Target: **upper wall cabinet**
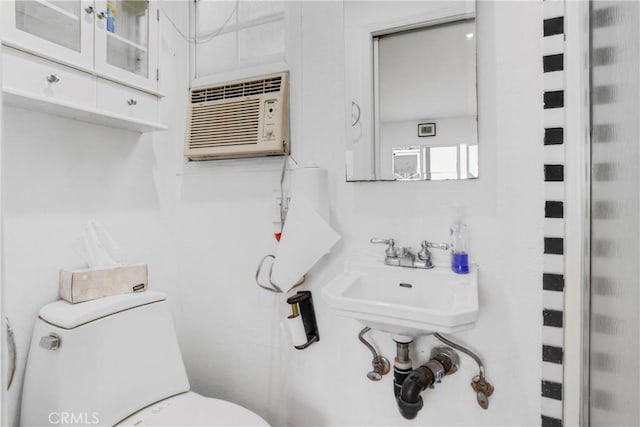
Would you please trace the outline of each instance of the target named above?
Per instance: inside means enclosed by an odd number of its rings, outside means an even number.
[[[79,0],[15,0],[6,2],[3,6],[3,43],[8,45],[99,76],[158,95],[158,10],[156,1],[132,0],[91,1]]]
[[[93,123],[142,132],[165,130],[167,126],[158,122],[159,117],[158,66],[159,24],[158,6],[156,1],[136,0],[85,1],[77,0],[17,0],[3,2],[3,30],[2,39],[3,77],[2,86],[5,101],[14,106]]]

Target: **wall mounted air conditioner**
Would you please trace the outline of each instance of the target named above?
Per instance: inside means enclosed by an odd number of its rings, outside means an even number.
[[[288,72],[203,87],[192,88],[191,92],[186,133],[185,156],[192,160],[205,160],[210,159],[284,154],[287,147]]]

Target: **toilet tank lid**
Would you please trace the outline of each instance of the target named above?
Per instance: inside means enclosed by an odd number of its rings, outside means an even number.
[[[87,323],[112,314],[156,302],[161,301],[166,299],[166,294],[160,292],[148,291],[144,292],[116,295],[85,302],[73,304],[63,300],[59,300],[46,305],[39,311],[39,317],[49,323],[64,329],[72,329]]]

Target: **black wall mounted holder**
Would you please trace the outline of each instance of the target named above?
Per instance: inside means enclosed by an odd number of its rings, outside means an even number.
[[[289,318],[297,317],[299,307],[299,315],[301,315],[304,328],[307,340],[305,344],[293,346],[297,349],[301,350],[305,349],[315,342],[319,342],[319,335],[316,320],[311,291],[299,291],[295,294],[287,299],[287,303],[292,305],[292,310],[293,314]]]

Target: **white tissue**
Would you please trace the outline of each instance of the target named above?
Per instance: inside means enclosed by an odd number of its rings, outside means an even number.
[[[330,220],[330,215],[328,191],[328,174],[326,169],[315,166],[306,166],[295,170],[293,177],[291,196],[291,200],[299,200],[303,199],[307,201],[314,210],[327,222]]]
[[[276,251],[271,278],[272,282],[285,289],[289,289],[301,279],[316,263],[320,258],[330,251],[333,246],[340,240],[341,236],[337,234],[319,213],[314,210],[309,202],[303,198],[293,198],[289,208],[281,239]]]
[[[292,346],[299,346],[305,344],[307,341],[306,333],[304,327],[302,316],[299,315],[293,318],[289,317],[282,321],[288,333],[288,336]]]
[[[120,258],[120,249],[103,226],[95,221],[89,221],[83,230],[80,238],[76,241],[75,246],[76,251],[81,255],[90,268],[105,267],[115,267],[121,265]]]

